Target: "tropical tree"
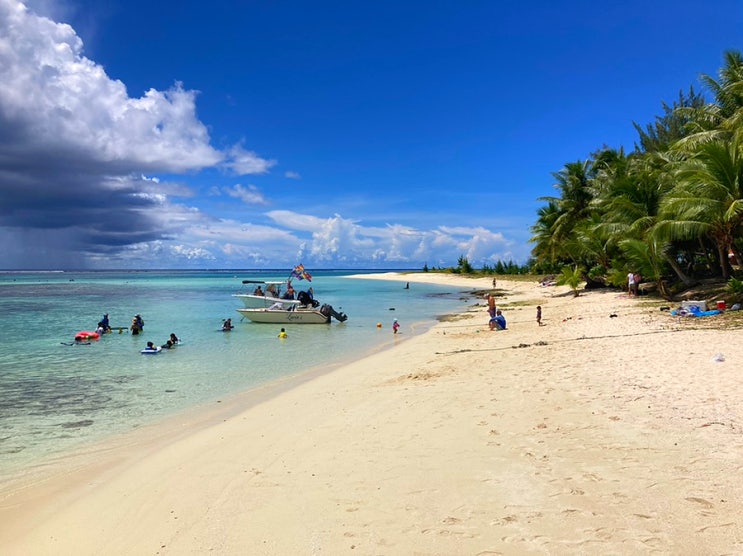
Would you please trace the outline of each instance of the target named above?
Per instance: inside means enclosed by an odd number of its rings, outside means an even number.
[[[556,282],[557,285],[568,285],[572,291],[575,297],[579,296],[578,287],[583,282],[584,270],[576,265],[573,267],[567,266],[563,267],[561,274],[557,277]]]
[[[699,146],[695,156],[681,164],[677,172],[678,185],[668,194],[663,203],[664,219],[658,223],[656,230],[660,237],[675,239],[685,239],[707,237],[713,241],[717,252],[718,263],[723,277],[727,279],[731,271],[728,255],[731,250],[739,261],[740,253],[735,242],[743,223],[743,132],[737,132],[729,139],[720,137]]]

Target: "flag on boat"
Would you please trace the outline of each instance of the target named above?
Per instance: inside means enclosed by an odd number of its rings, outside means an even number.
[[[291,273],[292,276],[300,280],[305,279],[311,282],[312,278],[310,273],[305,270],[303,264],[298,264],[300,265],[295,266]]]

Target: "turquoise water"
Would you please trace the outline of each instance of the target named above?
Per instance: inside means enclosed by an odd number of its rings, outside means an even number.
[[[242,279],[282,280],[289,272],[229,271],[0,273],[0,311],[3,335],[0,347],[0,479],[53,455],[186,409],[318,366],[335,364],[385,347],[392,342],[392,318],[400,319],[402,334],[412,335],[428,328],[437,316],[460,309],[468,301],[461,290],[414,283],[406,290],[402,282],[346,278],[357,271],[314,271],[312,283],[294,280],[298,290],[313,286],[316,299],[348,314],[348,322],[325,325],[287,325],[288,339],[278,340],[279,326],[242,321],[236,310],[243,305],[232,293],[245,293]],[[94,329],[104,313],[109,313],[111,327],[128,327],[134,315],[140,313],[146,323],[142,335],[115,332],[87,345],[69,345],[77,331]],[[148,340],[161,346],[172,331],[184,341],[181,346],[154,356],[139,353]],[[235,329],[229,333],[220,332],[222,319],[232,318]]]

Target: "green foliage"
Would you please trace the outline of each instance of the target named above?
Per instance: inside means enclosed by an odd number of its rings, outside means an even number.
[[[735,295],[743,296],[743,281],[740,280],[732,276],[727,283],[727,291]]]
[[[563,267],[561,273],[557,278],[556,283],[559,285],[567,285],[573,292],[576,297],[579,295],[578,291],[578,287],[583,281],[583,272],[581,268],[577,266],[571,267],[567,266]]]
[[[627,281],[627,276],[629,271],[623,267],[621,268],[612,268],[608,270],[605,278],[607,285],[609,285],[618,288],[625,288]]]
[[[605,278],[607,272],[606,268],[600,265],[595,265],[589,270],[588,275],[593,281],[599,280]]]
[[[538,209],[536,223],[531,227],[534,259],[528,263],[532,273],[552,274],[560,271],[569,286],[578,268],[591,269],[585,276],[591,287],[601,283],[625,287],[627,273],[632,270],[657,283],[659,293],[665,297],[677,289],[676,283],[687,287],[701,278],[719,277],[726,279],[733,275],[728,253],[732,252],[735,261],[743,261],[743,94],[743,54],[732,50],[726,53],[717,79],[702,75],[702,81],[712,94],[713,102],[708,102],[691,88],[688,93],[681,92],[673,104],[662,103],[663,114],[647,127],[634,124],[639,136],[633,152],[625,154],[624,149],[601,148],[585,160],[566,163],[560,171],[553,173],[556,196],[540,198],[548,204]],[[572,268],[571,277],[566,274],[565,267]]]
[[[454,272],[465,274],[471,274],[474,270],[470,263],[465,255],[460,255],[457,268]]]

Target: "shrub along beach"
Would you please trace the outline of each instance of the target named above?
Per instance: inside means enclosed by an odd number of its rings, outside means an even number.
[[[402,322],[394,347],[328,372],[252,391],[199,415],[188,415],[140,430],[60,462],[43,475],[3,487],[0,511],[0,545],[3,554],[175,554],[212,552],[222,554],[427,554],[636,553],[713,554],[743,552],[740,524],[743,484],[739,479],[743,409],[743,364],[734,312],[704,319],[671,316],[661,301],[610,290],[581,291],[576,298],[568,287],[498,278],[495,294],[508,326],[505,331],[489,330],[486,299],[420,335],[411,335]],[[430,273],[371,276],[407,282],[429,281],[492,291],[492,279]],[[542,327],[536,321],[536,306],[542,307]]]

